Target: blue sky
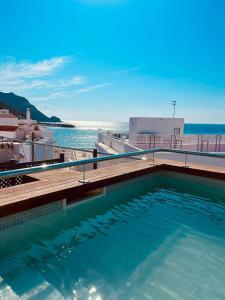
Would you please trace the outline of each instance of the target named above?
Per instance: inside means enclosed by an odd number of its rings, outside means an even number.
[[[171,100],[177,100],[177,116],[184,117],[187,122],[204,123],[225,123],[225,0],[219,0],[62,0],[41,0],[37,1],[25,0],[0,0],[0,91],[7,92],[11,91],[26,97],[46,114],[59,116],[65,120],[82,120],[127,121],[130,116],[172,116]]]

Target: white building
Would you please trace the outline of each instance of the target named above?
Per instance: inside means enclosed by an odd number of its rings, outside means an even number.
[[[184,118],[159,118],[153,117],[155,118],[149,117],[132,117],[129,121],[129,141],[131,144],[135,144],[137,135],[143,135],[141,134],[150,135],[183,135],[184,131]]]
[[[129,121],[129,134],[117,133],[112,133],[100,131],[98,135],[98,140],[96,144],[97,149],[101,152],[108,153],[123,153],[135,151],[159,148],[187,150],[202,152],[225,152],[225,135],[219,134],[184,134],[184,118],[162,118],[140,117],[132,117]]]
[[[46,146],[53,143],[53,133],[47,130],[36,121],[31,119],[30,111],[28,108],[26,114],[26,119],[18,119],[18,117],[10,113],[8,109],[1,109],[0,112],[0,162],[6,162],[12,159],[23,161],[32,161],[33,156],[35,160],[47,160],[53,158],[53,148]],[[35,146],[34,144],[33,148],[30,142],[35,141]]]
[[[18,128],[19,124],[19,121],[17,117],[9,112],[10,111],[6,109],[2,109],[1,111],[0,109],[0,136],[4,136],[10,138],[15,138],[16,136],[16,132]]]

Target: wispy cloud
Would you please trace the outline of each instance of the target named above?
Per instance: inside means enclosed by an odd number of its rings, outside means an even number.
[[[113,85],[111,84],[113,83],[107,82],[105,83],[93,85],[78,89],[76,92],[80,94],[82,93],[86,93],[94,91],[98,89],[104,88],[105,87]]]
[[[60,90],[81,85],[86,83],[88,79],[82,75],[75,75],[71,77],[67,78],[60,79],[58,75],[58,71],[65,67],[68,63],[72,61],[72,57],[66,56],[61,56],[35,62],[23,61],[17,61],[12,58],[6,58],[6,60],[0,63],[0,91],[7,92],[12,92],[26,94],[30,91],[34,94],[36,90],[37,94],[42,90],[46,93],[47,90],[52,90],[48,92],[50,94]]]
[[[139,66],[136,66],[128,68],[118,70],[113,73],[120,74],[125,74],[130,72],[134,72],[140,70],[140,67]]]
[[[32,97],[32,101],[34,101],[39,104],[39,103],[46,102],[49,100],[60,99],[67,97],[71,96],[70,95],[70,94],[63,92],[52,92],[54,93],[44,94],[46,95],[42,95],[30,96]]]
[[[45,76],[50,75],[70,61],[70,57],[64,56],[60,57],[56,57],[39,61],[37,62],[22,61],[18,62],[13,59],[7,61],[0,64],[0,79],[9,80],[25,78],[36,78]]]
[[[113,84],[109,82],[100,82],[97,84],[91,84],[88,77],[78,73],[76,74],[71,74],[72,66],[76,69],[76,64],[72,65],[74,61],[71,57],[56,57],[35,62],[25,61],[17,61],[11,58],[6,58],[5,61],[0,60],[0,91],[7,92],[13,92],[26,97],[40,109],[49,115],[54,113],[54,110],[57,105],[63,101],[74,99],[75,93],[78,98],[79,94],[89,93],[106,87]]]
[[[77,76],[73,76],[73,77],[68,79],[62,80],[53,81],[46,86],[50,87],[66,87],[80,85],[85,84],[87,81],[88,80],[86,76],[78,75]]]

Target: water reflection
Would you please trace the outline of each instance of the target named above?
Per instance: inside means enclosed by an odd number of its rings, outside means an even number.
[[[160,175],[141,178],[109,188],[106,194],[98,198],[75,205],[69,209],[49,217],[42,217],[36,222],[22,225],[16,236],[13,230],[2,235],[0,239],[10,242],[2,246],[0,265],[0,275],[2,279],[2,292],[6,286],[9,296],[42,299],[131,299],[167,299],[174,297],[188,299],[206,299],[204,291],[209,285],[211,289],[207,290],[209,299],[223,299],[225,295],[225,290],[223,283],[225,276],[225,222],[224,205],[221,194],[222,188],[216,183],[217,190],[212,198],[205,188],[205,182],[189,189],[184,183],[183,178],[179,179],[171,177],[164,177]],[[194,185],[190,178],[185,182]]]

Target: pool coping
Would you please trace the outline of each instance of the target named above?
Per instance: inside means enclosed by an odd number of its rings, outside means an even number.
[[[82,201],[86,196],[91,197],[91,191],[121,182],[127,180],[144,175],[151,174],[161,171],[167,171],[204,177],[225,181],[225,170],[222,168],[218,171],[204,165],[182,166],[173,161],[162,161],[155,165],[151,165],[149,161],[124,164],[88,171],[87,176],[91,181],[87,184],[78,183],[81,173],[66,170],[60,171],[51,171],[44,175],[40,173],[32,176],[36,181],[26,184],[28,191],[25,191],[25,188],[20,185],[1,190],[0,195],[0,218],[21,212],[50,203],[64,199],[75,202]],[[63,184],[59,187],[59,182],[64,175],[65,179],[65,184]],[[22,194],[22,190],[25,196],[17,201],[18,195]],[[39,188],[39,193],[34,193],[35,188]],[[48,188],[48,183],[52,183],[52,188]],[[43,190],[41,188],[43,184]]]

